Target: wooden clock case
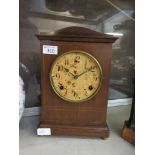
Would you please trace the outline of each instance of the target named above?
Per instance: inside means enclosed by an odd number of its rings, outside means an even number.
[[[106,121],[107,110],[108,92],[110,72],[111,60],[112,48],[112,44],[117,38],[107,35],[102,34],[86,28],[78,27],[69,27],[60,30],[53,34],[41,34],[35,36],[40,40],[41,68],[41,119],[40,123],[39,128],[51,128],[51,135],[65,135],[88,136],[92,136],[105,138],[109,136],[109,130]],[[102,69],[103,75],[103,80],[100,89],[96,95],[90,100],[78,103],[73,103],[65,101],[56,95],[50,84],[49,74],[52,64],[56,58],[65,52],[71,51],[74,50],[78,50],[87,52],[96,58],[100,64]],[[43,54],[43,45],[49,45],[58,47],[58,55]]]

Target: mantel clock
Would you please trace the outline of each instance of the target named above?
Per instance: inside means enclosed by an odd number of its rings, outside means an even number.
[[[49,134],[50,135],[67,135],[90,136],[102,137],[103,138],[108,137],[109,131],[106,121],[109,82],[111,58],[112,44],[117,38],[108,35],[102,34],[86,28],[78,27],[68,27],[55,32],[54,34],[42,34],[36,35],[40,41],[41,45],[40,53],[41,51],[41,119],[39,129],[43,135]]]

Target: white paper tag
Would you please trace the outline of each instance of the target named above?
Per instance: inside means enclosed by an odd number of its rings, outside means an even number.
[[[44,135],[51,135],[51,129],[49,128],[38,128],[37,131],[37,135],[43,136]]]
[[[48,54],[57,55],[58,53],[58,46],[44,45],[43,46],[43,52],[44,54]]]

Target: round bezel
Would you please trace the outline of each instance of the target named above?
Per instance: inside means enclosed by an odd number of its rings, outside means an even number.
[[[103,77],[102,69],[99,63],[95,57],[88,53],[84,51],[76,50],[77,51],[73,50],[71,51],[69,51],[64,53],[57,57],[51,66],[49,78],[50,78],[50,83],[55,93],[62,99],[69,102],[75,102],[73,103],[78,102],[83,102],[89,100],[95,96],[98,92],[101,86],[102,81]],[[78,53],[83,54],[87,56],[93,60],[97,65],[99,69],[100,74],[100,78],[98,87],[94,93],[90,96],[88,96],[88,98],[76,100],[73,100],[65,97],[59,94],[59,93],[55,87],[53,79],[50,75],[51,75],[54,67],[58,60],[62,57],[66,55],[70,54],[72,53],[76,53],[76,54]]]

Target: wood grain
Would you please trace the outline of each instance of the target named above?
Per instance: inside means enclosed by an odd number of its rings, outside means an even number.
[[[41,116],[41,120],[40,127],[45,128],[43,127],[48,127],[52,129],[54,135],[80,135],[85,136],[108,137],[109,131],[106,121],[107,109],[108,91],[110,74],[110,70],[112,49],[112,43],[116,38],[105,36],[90,30],[85,33],[85,29],[81,28],[78,29],[79,34],[75,33],[77,31],[73,30],[75,28],[70,28],[71,33],[69,33],[65,35],[66,31],[61,31],[56,35],[36,35],[41,41],[40,47],[41,59],[41,97],[42,101]],[[49,75],[50,69],[52,64],[56,58],[62,54],[72,50],[78,50],[87,52],[96,58],[100,64],[103,72],[103,80],[99,91],[96,96],[89,100],[79,103],[72,103],[65,101],[56,95],[50,84]],[[58,55],[49,55],[43,54],[43,50],[41,46],[46,45],[58,46]],[[81,35],[84,39],[80,40]],[[67,28],[67,32],[70,30]],[[72,36],[68,37],[72,33]],[[108,38],[108,44],[106,39]],[[79,32],[81,29],[81,33]]]

